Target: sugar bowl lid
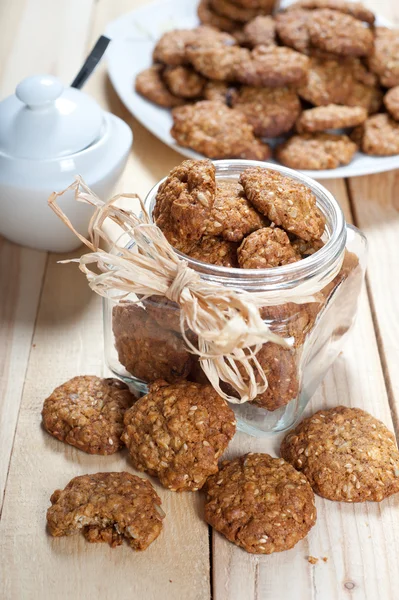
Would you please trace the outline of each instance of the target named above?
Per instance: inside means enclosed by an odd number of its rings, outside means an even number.
[[[64,157],[82,150],[89,146],[100,136],[103,123],[103,111],[95,101],[83,92],[73,88],[65,88],[59,79],[50,75],[39,75],[26,78],[18,84],[15,95],[11,95],[0,103],[0,152],[16,158],[39,160]]]

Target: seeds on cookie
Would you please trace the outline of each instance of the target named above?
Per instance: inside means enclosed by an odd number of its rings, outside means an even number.
[[[394,493],[399,492],[399,455],[394,436],[383,423],[361,409],[339,406],[333,409],[318,411],[312,416],[304,420],[284,438],[281,447],[281,455],[296,468],[304,473],[317,494],[331,500],[350,502],[380,501]]]
[[[334,169],[341,165],[349,164],[357,150],[357,146],[347,135],[337,135],[325,133],[306,133],[299,135],[295,135],[276,148],[276,158],[284,165],[294,169],[316,170],[325,169]]]
[[[225,400],[220,397],[210,385],[203,385],[186,381],[171,385],[159,380],[150,387],[149,393],[137,402],[134,410],[128,411],[125,416],[125,429],[122,438],[128,448],[135,468],[158,477],[164,486],[174,491],[196,491],[202,487],[209,476],[218,470],[217,462],[235,433],[235,420],[234,413]]]
[[[167,87],[162,78],[162,67],[159,65],[153,65],[153,66],[143,71],[137,75],[135,82],[135,88],[137,92],[152,102],[158,105],[166,108],[170,108],[184,104],[184,100],[172,94]]]
[[[74,477],[63,490],[56,490],[50,498],[52,506],[47,510],[47,523],[51,535],[57,537],[75,534],[81,531],[89,542],[96,543],[106,542],[112,547],[120,545],[125,539],[134,550],[145,550],[160,534],[162,527],[162,521],[165,515],[160,506],[162,502],[149,481],[126,472],[110,472]]]
[[[301,259],[300,255],[295,252],[285,231],[277,227],[273,228],[269,227],[265,227],[256,231],[245,238],[238,250],[238,261],[241,268],[252,269],[272,268],[296,262]]]
[[[201,96],[206,82],[206,80],[192,69],[184,66],[179,66],[175,67],[170,67],[165,69],[163,73],[163,78],[168,88],[174,96],[184,98],[197,98]]]
[[[367,111],[361,107],[352,107],[336,105],[331,104],[326,106],[317,107],[303,111],[296,123],[297,132],[321,132],[330,129],[354,127],[364,122],[367,117]]]
[[[238,244],[230,241],[225,240],[219,237],[209,236],[203,236],[191,250],[188,254],[190,257],[209,264],[233,268],[238,267],[237,252]]]
[[[378,156],[391,156],[399,153],[399,123],[393,119],[388,114],[382,113],[370,116],[362,125],[352,131],[352,139],[360,145],[360,149],[366,154]]]
[[[224,462],[220,471],[209,479],[206,486],[207,498],[205,509],[205,520],[230,541],[251,553],[260,554],[269,554],[290,549],[300,540],[304,538],[316,521],[316,511],[313,492],[305,477],[299,473],[282,459],[273,458],[266,454],[247,454],[233,460]]]
[[[116,379],[110,378],[103,379],[95,376],[77,376],[56,388],[44,402],[42,413],[43,426],[54,437],[90,454],[108,455],[117,452],[121,447],[120,437],[123,430],[123,421],[124,413],[136,400],[126,384]]]

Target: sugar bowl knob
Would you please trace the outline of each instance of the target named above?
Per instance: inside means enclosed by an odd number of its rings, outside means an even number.
[[[19,83],[16,89],[16,94],[17,98],[31,109],[39,109],[48,107],[60,97],[64,89],[64,87],[59,79],[50,75],[37,75],[28,77]]]

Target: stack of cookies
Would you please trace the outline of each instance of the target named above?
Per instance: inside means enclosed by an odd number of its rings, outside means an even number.
[[[343,0],[301,0],[271,17],[272,3],[267,0],[202,0],[198,12],[203,25],[191,30],[177,30],[164,34],[155,47],[153,55],[154,65],[137,76],[135,85],[138,92],[156,104],[173,110],[172,135],[179,145],[192,149],[212,159],[235,158],[266,160],[273,155],[284,165],[298,169],[332,169],[350,162],[358,150],[370,155],[387,156],[399,153],[399,34],[397,30],[374,26],[374,15],[360,3]]]

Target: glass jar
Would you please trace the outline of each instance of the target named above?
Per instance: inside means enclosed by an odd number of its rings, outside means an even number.
[[[217,285],[230,286],[238,290],[262,292],[291,289],[320,276],[326,276],[342,264],[338,275],[320,290],[319,303],[296,304],[292,302],[260,308],[261,315],[272,331],[284,337],[288,347],[269,342],[263,345],[257,356],[267,375],[269,388],[254,401],[232,405],[236,413],[238,429],[261,438],[290,428],[300,416],[338,354],[353,324],[366,265],[366,239],[355,227],[346,224],[341,208],[331,193],[316,181],[282,166],[253,161],[225,160],[215,162],[217,180],[236,180],[247,167],[259,166],[277,171],[309,187],[317,197],[317,205],[325,217],[326,225],[321,249],[304,259],[284,266],[266,269],[238,269],[207,264],[179,253],[202,278]],[[122,301],[105,299],[104,307],[105,357],[110,369],[139,393],[146,393],[147,383],[161,377],[172,383],[186,378],[204,384],[207,380],[196,356],[189,353],[180,334],[179,307],[164,297],[154,296],[138,304],[135,295]],[[163,179],[149,193],[145,202],[148,213],[152,214],[158,188]]]

